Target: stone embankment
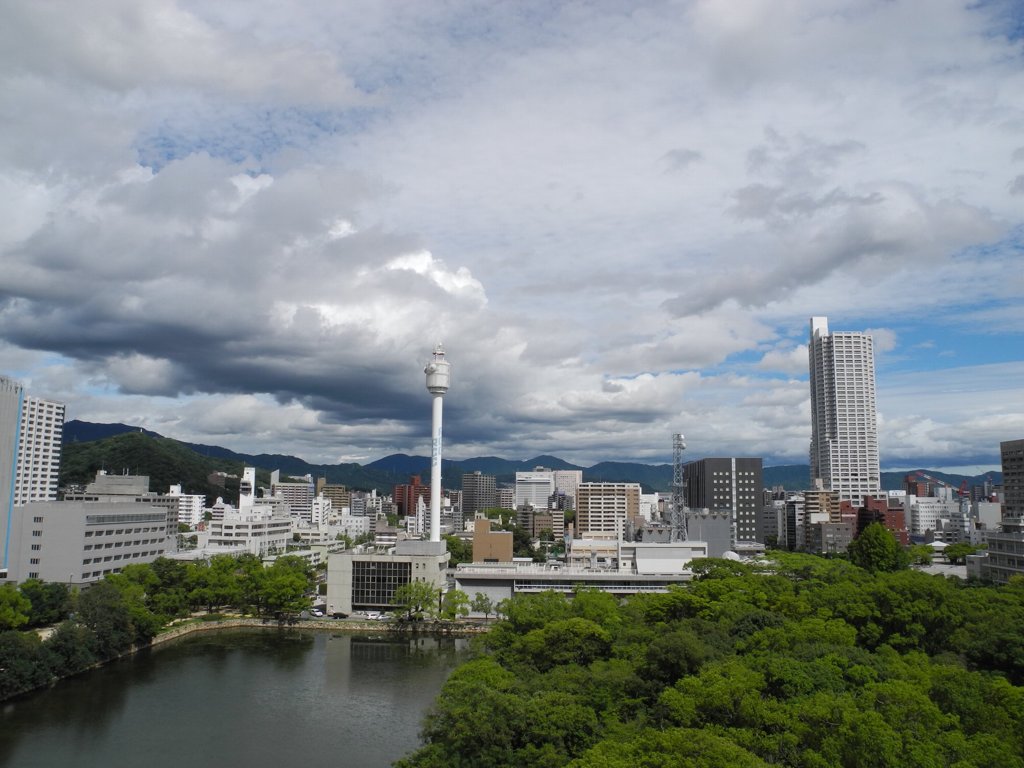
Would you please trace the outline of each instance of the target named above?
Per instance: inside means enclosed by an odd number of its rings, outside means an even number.
[[[227,617],[214,621],[195,621],[170,627],[155,636],[147,647],[153,647],[184,636],[199,632],[238,628],[321,630],[348,633],[413,634],[440,634],[456,636],[469,636],[484,633],[489,629],[487,625],[450,622],[399,623],[372,621],[350,621],[327,619],[309,619],[290,624],[283,624],[273,620],[238,617]]]

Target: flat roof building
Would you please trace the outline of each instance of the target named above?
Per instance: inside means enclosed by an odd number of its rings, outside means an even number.
[[[445,542],[415,541],[398,541],[392,552],[387,554],[346,552],[330,555],[328,559],[327,588],[327,615],[348,615],[355,611],[386,611],[394,608],[394,597],[398,588],[413,581],[423,581],[433,586],[440,592],[446,585],[446,573],[449,557]]]

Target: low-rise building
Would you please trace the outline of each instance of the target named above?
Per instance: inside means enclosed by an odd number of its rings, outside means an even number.
[[[446,573],[449,556],[444,542],[415,541],[407,540],[396,543],[393,551],[385,554],[350,552],[329,555],[328,561],[327,590],[327,611],[329,615],[348,615],[355,611],[385,611],[393,608],[395,594],[398,588],[413,581],[423,581],[442,591],[446,583]]]
[[[477,593],[485,594],[494,604],[517,595],[550,591],[573,594],[581,587],[597,589],[618,596],[625,596],[648,592],[666,592],[670,585],[692,580],[692,560],[707,557],[705,542],[691,541],[664,544],[627,542],[615,539],[573,540],[573,549],[580,555],[592,550],[593,555],[573,560],[578,564],[488,563],[459,564],[455,573],[455,587],[473,597]],[[590,550],[588,542],[597,548]]]

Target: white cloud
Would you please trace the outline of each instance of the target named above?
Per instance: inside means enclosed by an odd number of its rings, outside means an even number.
[[[1020,334],[1022,217],[1019,202],[1021,100],[1020,44],[1002,31],[998,7],[937,0],[922,25],[918,3],[755,1],[617,6],[478,2],[382,4],[103,0],[98,4],[5,2],[0,41],[0,267],[0,368],[68,400],[82,419],[159,423],[174,437],[322,458],[429,449],[422,365],[434,341],[444,341],[456,369],[446,408],[449,451],[512,456],[552,452],[583,462],[608,458],[669,459],[671,432],[684,431],[695,453],[765,455],[770,461],[805,462],[809,432],[805,377],[807,317],[828,314],[838,329],[873,329],[880,360],[879,396],[889,427],[883,456],[988,454],[1023,411],[991,375],[952,395],[936,361],[1002,362]]]

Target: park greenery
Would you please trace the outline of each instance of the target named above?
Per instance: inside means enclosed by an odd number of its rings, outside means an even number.
[[[588,768],[716,768],[779,765],[801,768],[929,768],[933,766],[1021,768],[1024,758],[1024,582],[1001,587],[929,575],[905,568],[906,559],[873,532],[855,556],[865,568],[845,560],[782,552],[758,566],[718,560],[704,561],[690,584],[621,601],[603,592],[580,588],[571,599],[553,592],[515,597],[497,607],[503,619],[477,641],[475,657],[453,672],[424,723],[424,746],[400,762],[401,768],[529,766]]]
[[[258,557],[220,555],[204,561],[186,563],[161,558],[150,564],[133,564],[80,592],[69,590],[66,585],[29,580],[16,587],[12,583],[0,587],[0,700],[43,686],[56,679],[77,673],[129,651],[134,646],[147,645],[159,631],[173,621],[201,612],[216,616],[223,610],[285,623],[294,621],[310,603],[307,595],[315,584],[314,571],[303,557],[281,556],[266,568]],[[55,625],[55,630],[43,640],[33,629]]]

